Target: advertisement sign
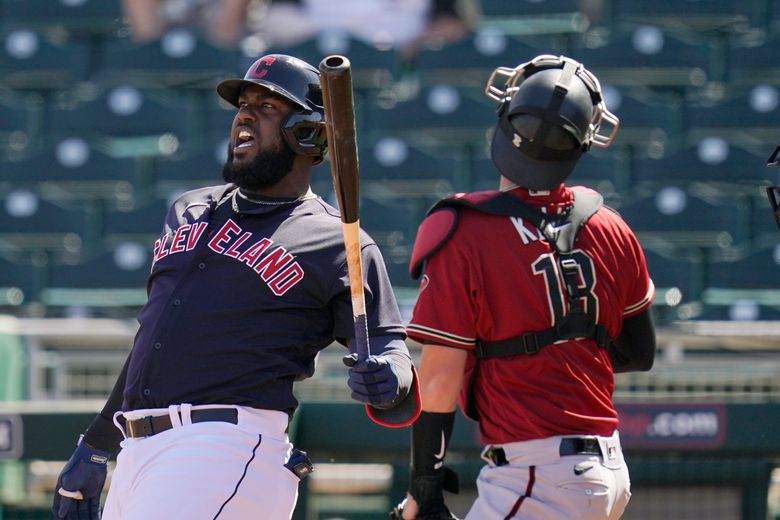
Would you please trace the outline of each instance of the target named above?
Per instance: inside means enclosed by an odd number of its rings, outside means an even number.
[[[619,428],[622,446],[629,448],[652,450],[663,450],[676,449],[689,451],[721,449],[726,441],[727,419],[726,406],[722,404],[644,404],[621,404],[617,406],[620,421]]]

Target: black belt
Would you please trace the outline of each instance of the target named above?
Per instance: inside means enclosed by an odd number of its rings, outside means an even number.
[[[125,429],[128,437],[133,438],[140,438],[150,436],[171,429],[173,426],[169,415],[162,415],[160,416],[149,416],[125,421]],[[227,422],[235,425],[238,421],[237,416],[237,409],[233,408],[215,408],[211,409],[205,409],[191,410],[191,423],[212,422]]]
[[[569,437],[561,439],[559,449],[559,456],[582,455],[602,455],[602,453],[598,439],[594,437]],[[484,456],[492,462],[496,466],[502,466],[508,464],[504,449],[500,447],[491,447],[485,452]]]

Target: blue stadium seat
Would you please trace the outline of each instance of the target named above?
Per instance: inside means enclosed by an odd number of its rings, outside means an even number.
[[[402,66],[398,52],[392,48],[374,46],[339,31],[323,31],[316,37],[296,45],[288,46],[272,45],[265,53],[280,53],[292,55],[300,58],[316,67],[327,56],[335,54],[346,56],[352,65],[352,77],[353,85],[357,91],[369,88],[381,87],[388,84],[400,73]]]
[[[589,28],[590,23],[586,15],[581,10],[581,3],[576,0],[516,0],[511,2],[504,0],[479,0],[482,23],[498,26],[514,34],[531,35],[563,35],[582,32]]]
[[[205,144],[199,146],[183,148],[170,155],[156,155],[152,161],[152,178],[157,196],[165,196],[171,192],[194,189],[198,187],[214,185],[223,183],[221,172],[227,156],[228,140],[228,126],[222,131],[214,131]],[[325,171],[325,177],[330,183],[330,174]]]
[[[22,90],[50,91],[68,88],[79,81],[85,80],[88,76],[91,65],[90,56],[90,48],[85,44],[67,41],[50,40],[42,34],[26,28],[9,29],[0,27],[0,86]]]
[[[655,0],[651,2],[613,1],[613,24],[630,23],[656,24],[674,30],[686,29],[692,31],[742,31],[749,25],[757,25],[761,23],[759,10],[755,6],[753,2],[740,0],[710,0],[704,1],[690,0],[682,3],[677,0]]]
[[[0,249],[10,251],[41,251],[50,252],[56,255],[63,255],[75,253],[91,246],[99,235],[100,215],[96,207],[89,205],[59,205],[41,198],[31,191],[18,189],[2,194],[0,213]]]
[[[411,99],[378,98],[367,102],[365,114],[365,127],[369,136],[396,135],[416,143],[449,146],[468,145],[484,141],[486,132],[495,126],[495,105],[483,95],[482,89],[472,88],[458,88],[449,84],[442,84],[423,88]]]
[[[607,108],[620,119],[620,127],[615,138],[615,144],[625,145],[648,146],[654,143],[665,145],[670,142],[676,142],[682,136],[683,124],[682,101],[680,96],[669,93],[655,92],[645,87],[617,86],[602,83],[602,88]]]
[[[78,135],[90,141],[108,138],[154,138],[166,134],[175,136],[178,143],[184,143],[199,136],[198,131],[202,129],[196,108],[195,98],[184,93],[165,89],[154,89],[140,88],[128,84],[111,88],[102,88],[96,85],[59,93],[48,105],[47,111],[48,119],[47,131],[50,138],[56,140],[68,136]],[[151,146],[158,145],[154,141]]]
[[[76,32],[82,32],[100,34],[111,33],[117,30],[121,25],[121,2],[117,0],[88,0],[74,1],[52,0],[1,0],[0,9],[5,25],[13,27],[20,26],[25,26],[48,30],[64,29]]]
[[[117,39],[108,41],[101,48],[100,58],[93,78],[103,84],[114,86],[120,86],[130,83],[138,87],[173,87],[185,89],[194,88],[213,88],[221,77],[234,77],[244,71],[249,65],[239,51],[230,51],[214,47],[193,32],[185,29],[171,29],[160,40],[140,45],[134,43],[128,39]]]
[[[775,143],[780,132],[780,121],[777,116],[780,105],[780,85],[761,83],[748,86],[729,88],[720,96],[714,98],[698,96],[685,104],[685,124],[692,139],[712,135],[720,136],[732,143]]]
[[[23,155],[40,144],[40,137],[43,120],[43,98],[35,93],[18,92],[7,90],[0,90],[0,158]]]
[[[574,43],[571,50],[571,57],[581,62],[604,83],[621,86],[627,85],[652,87],[660,89],[677,90],[701,86],[712,79],[713,72],[711,68],[713,57],[713,50],[710,43],[701,36],[690,35],[684,39],[677,35],[660,27],[650,25],[637,27],[626,33],[618,33],[602,44],[594,45],[588,40],[579,40]]]
[[[732,38],[726,52],[727,74],[726,78],[729,84],[750,87],[763,84],[780,85],[780,65],[777,59],[777,51],[780,40],[780,34],[769,34],[762,38],[754,38],[750,32],[745,38]]]
[[[424,48],[417,54],[415,62],[416,72],[424,85],[434,85],[440,83],[447,83],[463,87],[473,87],[481,91],[485,86],[492,72],[498,67],[514,67],[541,54],[563,54],[564,50],[561,44],[544,45],[541,41],[528,39],[525,41],[508,35],[499,28],[486,26],[463,39],[440,48]]]
[[[776,243],[756,248],[745,248],[726,250],[721,254],[713,257],[707,262],[705,274],[705,285],[708,290],[719,289],[726,289],[763,292],[761,291],[780,289],[780,246]]]
[[[731,191],[737,189],[744,193],[754,193],[757,186],[772,178],[777,181],[778,173],[765,167],[767,157],[753,150],[732,146],[721,137],[706,137],[694,145],[678,149],[663,157],[656,158],[645,155],[636,155],[632,167],[632,181],[634,185],[661,186],[672,183],[682,186],[697,183],[718,186],[722,189]]]
[[[657,240],[682,247],[712,249],[720,249],[743,243],[748,239],[748,205],[745,199],[739,196],[719,197],[691,190],[686,191],[674,185],[669,185],[642,196],[638,194],[615,207],[624,219],[642,240],[650,241]]]
[[[170,206],[169,199],[160,197],[152,197],[151,200],[142,200],[128,207],[114,205],[105,209],[103,216],[103,221],[102,235],[104,244],[113,247],[129,242],[135,242],[146,245],[152,244],[160,236],[164,220]]]
[[[698,300],[702,289],[703,277],[703,261],[700,254],[689,250],[670,248],[643,247],[649,272],[657,291],[655,304],[673,306]]]
[[[360,146],[359,157],[361,180],[366,190],[380,196],[418,197],[432,199],[456,191],[461,191],[468,188],[468,177],[467,165],[461,152],[453,147],[432,147],[416,146],[399,138],[389,136],[377,140],[372,144]]]
[[[114,198],[130,194],[139,186],[138,177],[139,164],[132,158],[118,158],[107,154],[92,146],[82,139],[73,137],[64,139],[40,152],[18,161],[5,161],[0,164],[0,185],[8,185],[12,187],[22,187],[38,192],[46,192],[49,197],[68,199]]]
[[[88,313],[94,315],[134,317],[139,307],[146,301],[145,283],[152,263],[152,244],[145,244],[134,242],[123,242],[105,250],[100,250],[92,254],[84,254],[68,262],[56,262],[51,265],[49,271],[49,283],[41,292],[41,302],[51,308],[72,308],[89,309]]]
[[[15,307],[36,301],[39,292],[47,281],[46,265],[41,262],[34,262],[33,257],[29,255],[20,257],[15,258],[0,256],[0,308],[9,307]]]

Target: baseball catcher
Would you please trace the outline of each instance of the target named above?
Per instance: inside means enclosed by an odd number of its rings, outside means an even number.
[[[621,516],[630,498],[630,481],[618,434],[618,415],[612,402],[615,372],[650,369],[655,358],[655,335],[650,310],[654,292],[642,249],[629,227],[615,212],[604,206],[598,192],[565,184],[580,159],[592,146],[609,147],[618,129],[618,120],[606,107],[598,80],[579,62],[564,56],[541,55],[514,68],[498,67],[489,80],[485,92],[499,106],[490,155],[500,178],[497,191],[458,194],[436,203],[418,229],[410,266],[412,277],[422,279],[408,334],[423,344],[420,372],[423,412],[413,427],[410,481],[406,501],[401,510],[402,519],[449,518],[442,492],[451,480],[445,460],[457,403],[467,416],[479,422],[485,464],[477,480],[478,495],[465,520],[614,520]]]

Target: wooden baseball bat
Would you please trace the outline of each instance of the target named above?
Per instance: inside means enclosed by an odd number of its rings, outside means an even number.
[[[346,252],[355,334],[356,349],[359,359],[366,359],[370,354],[370,350],[365,305],[360,237],[359,212],[359,173],[351,66],[348,58],[338,55],[332,55],[323,59],[319,65],[332,179],[341,215]]]

